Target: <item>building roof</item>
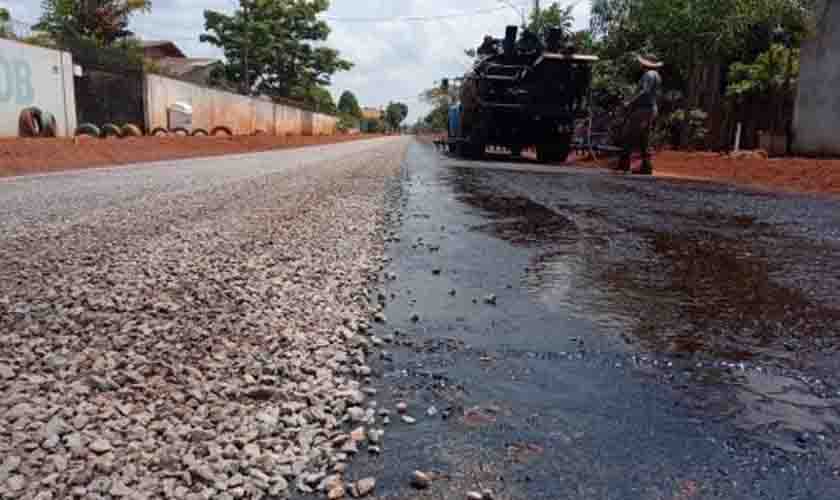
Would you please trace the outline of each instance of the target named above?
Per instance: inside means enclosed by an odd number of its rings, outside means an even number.
[[[167,54],[167,57],[183,58],[187,57],[174,42],[163,40],[141,40],[140,45],[144,50],[151,49],[158,49]]]
[[[362,107],[362,114],[363,118],[368,119],[380,119],[384,112],[382,109],[369,107]]]
[[[176,78],[204,84],[209,76],[209,71],[213,65],[218,64],[220,60],[207,58],[187,58],[165,57],[155,60],[163,74]]]

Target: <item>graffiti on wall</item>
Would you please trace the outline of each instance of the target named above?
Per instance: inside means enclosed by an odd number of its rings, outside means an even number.
[[[0,104],[11,103],[18,105],[28,105],[33,103],[35,99],[35,89],[32,80],[32,69],[28,61],[20,59],[9,59],[0,52]]]

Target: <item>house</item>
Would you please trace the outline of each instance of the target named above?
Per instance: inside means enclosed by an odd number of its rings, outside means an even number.
[[[187,57],[174,42],[162,40],[141,40],[140,45],[143,50],[144,56],[146,59],[153,60],[160,60],[166,58],[178,58],[183,59]]]
[[[143,50],[144,58],[158,68],[161,74],[177,79],[201,85],[205,85],[209,82],[212,71],[219,63],[218,59],[204,58],[188,58],[174,42],[163,40],[144,40],[139,42]]]
[[[384,116],[384,110],[379,108],[367,107],[362,107],[362,118],[366,120],[382,120]]]
[[[795,153],[807,155],[821,155],[840,156],[840,86],[840,32],[837,28],[840,24],[840,0],[823,0],[817,4],[818,21],[814,36],[802,44],[797,100],[794,115],[793,132],[794,136],[793,147]]]

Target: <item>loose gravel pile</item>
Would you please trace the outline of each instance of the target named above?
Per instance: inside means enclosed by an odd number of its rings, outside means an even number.
[[[375,487],[372,479],[345,485],[342,473],[353,454],[382,440],[365,378],[371,374],[364,358],[372,345],[365,320],[379,311],[365,287],[381,267],[386,185],[398,172],[406,143],[392,140],[342,160],[214,186],[180,195],[151,192],[128,204],[108,205],[71,221],[49,219],[0,233],[0,497],[17,499],[110,498],[223,499],[281,497],[297,492],[323,491],[323,495],[368,494]]]

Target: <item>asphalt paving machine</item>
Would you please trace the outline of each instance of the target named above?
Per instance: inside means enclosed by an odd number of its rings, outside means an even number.
[[[472,70],[464,76],[458,101],[451,107],[449,112],[447,145],[452,152],[466,158],[481,158],[489,146],[508,149],[516,157],[525,149],[535,147],[539,162],[563,162],[571,151],[576,120],[589,116],[589,102],[593,63],[598,57],[578,54],[575,45],[567,40],[561,28],[548,30],[544,37],[527,30],[520,34],[517,26],[508,26],[503,40],[487,36],[476,52],[476,61]]]

